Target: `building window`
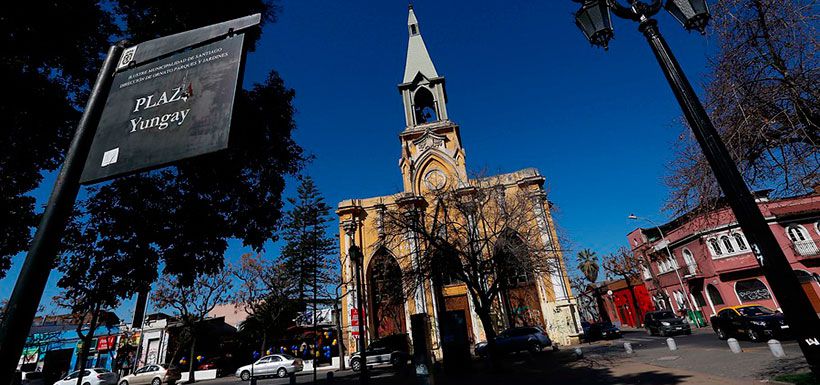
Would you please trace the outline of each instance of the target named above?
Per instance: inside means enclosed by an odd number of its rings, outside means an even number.
[[[728,236],[724,236],[720,238],[722,239],[721,240],[726,249],[727,253],[732,253],[734,252],[734,248]]]
[[[806,271],[802,270],[794,270],[795,275],[797,276],[798,280],[801,284],[808,283],[810,283],[816,280],[816,279],[813,275]]]
[[[679,310],[681,310],[685,308],[685,297],[683,293],[679,291],[674,291],[673,294],[675,298],[675,301]]]
[[[703,295],[702,291],[696,291],[692,293],[692,295],[695,301],[694,301],[696,306],[699,307],[705,307],[707,304],[703,296]]]
[[[711,300],[713,305],[717,306],[718,305],[724,305],[725,303],[719,291],[714,285],[710,284],[708,285],[707,286],[707,294]]]
[[[651,273],[649,269],[645,266],[641,266],[643,275],[643,279],[646,280],[651,279]]]
[[[682,253],[683,255],[684,260],[688,269],[689,274],[693,274],[692,275],[696,274],[697,268],[697,264],[694,258],[692,253],[688,249],[684,249]]]
[[[514,275],[509,278],[508,282],[510,286],[516,286],[534,282],[534,276],[530,270],[522,268],[523,269],[517,269],[514,273]]]
[[[714,255],[718,256],[722,255],[722,251],[716,239],[713,238],[708,241]]]
[[[737,245],[739,250],[745,250],[748,248],[742,235],[736,232],[733,236]]]
[[[763,282],[758,279],[750,279],[736,282],[735,289],[738,297],[741,302],[757,301],[758,300],[771,299],[771,295]]]
[[[790,239],[794,242],[798,242],[805,241],[809,239],[808,235],[803,227],[798,225],[793,225],[788,227],[787,228],[787,233]]]

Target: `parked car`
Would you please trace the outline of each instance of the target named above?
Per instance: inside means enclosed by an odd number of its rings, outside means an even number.
[[[544,348],[552,345],[552,342],[547,333],[539,327],[516,327],[502,331],[495,339],[496,344],[499,352],[503,354],[524,351],[529,351],[533,353],[539,352]],[[476,355],[484,357],[488,354],[488,342],[480,342],[475,347],[475,351]]]
[[[582,323],[582,328],[584,332],[583,339],[588,342],[604,339],[613,339],[622,337],[621,331],[619,328],[610,322],[599,322],[591,323],[584,321]]]
[[[262,357],[254,363],[240,367],[236,371],[235,375],[244,381],[248,381],[253,377],[267,377],[274,376],[283,378],[303,370],[303,360],[287,354],[274,354]]]
[[[410,358],[409,351],[409,344],[407,334],[395,334],[375,340],[368,345],[366,349],[366,357],[367,365],[378,365],[389,364],[398,369],[403,368],[408,362]],[[351,355],[350,366],[353,371],[357,371],[361,370],[362,360],[359,351]]]
[[[90,368],[84,370],[82,374],[82,385],[116,385],[118,376],[117,374],[103,368]],[[80,371],[75,371],[70,373],[60,380],[54,383],[54,385],[76,385],[78,377],[80,377]]]
[[[120,380],[119,385],[151,385],[172,384],[181,379],[181,373],[175,368],[169,368],[168,366],[159,364],[152,364],[139,368],[133,373],[124,377]]]
[[[786,322],[784,316],[780,313],[756,304],[734,306],[721,309],[716,315],[710,318],[714,330],[718,338],[725,340],[733,336],[740,336],[745,337],[754,342],[765,340],[776,337],[787,337],[789,334],[789,326]]]
[[[644,325],[648,334],[665,336],[677,334],[684,334],[688,335],[692,333],[690,324],[684,318],[679,317],[669,310],[658,310],[645,313]]]
[[[223,373],[228,373],[234,369],[233,367],[230,367],[230,361],[222,357],[214,357],[206,360],[198,365],[196,369],[199,370],[217,370],[217,376],[219,377],[223,375]]]

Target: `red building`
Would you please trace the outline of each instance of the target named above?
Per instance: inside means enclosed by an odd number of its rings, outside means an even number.
[[[638,228],[627,235],[634,254],[648,262],[651,270],[644,269],[643,276],[656,307],[674,310],[682,314],[684,309],[700,310],[707,319],[725,306],[754,303],[777,309],[779,305],[771,292],[769,283],[763,275],[743,233],[729,208],[724,208],[703,214],[686,214],[656,228]],[[758,204],[772,231],[776,237],[816,311],[820,313],[820,225],[820,189],[808,195],[772,200],[758,194]]]
[[[654,304],[643,281],[635,276],[631,282],[631,288],[624,279],[601,282],[589,286],[587,291],[578,296],[588,298],[588,301],[582,301],[587,308],[585,313],[590,320],[598,320],[608,318],[611,322],[625,326],[636,327],[641,327],[643,322],[643,316],[646,312],[655,310]],[[602,307],[607,317],[599,317],[593,312]]]

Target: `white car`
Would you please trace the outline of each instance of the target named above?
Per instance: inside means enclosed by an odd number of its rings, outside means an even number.
[[[117,385],[117,381],[118,375],[104,368],[91,368],[83,370],[81,385]],[[79,375],[79,371],[75,371],[70,373],[62,379],[54,383],[54,385],[76,385]]]
[[[237,377],[244,381],[248,381],[252,377],[259,377],[276,376],[282,378],[303,370],[303,363],[301,359],[285,354],[273,354],[275,355],[264,356],[254,363],[240,367],[235,373]]]
[[[181,378],[181,374],[174,368],[168,369],[167,366],[159,364],[150,364],[143,367],[139,368],[133,373],[124,377],[119,381],[119,385],[150,385],[173,384]]]

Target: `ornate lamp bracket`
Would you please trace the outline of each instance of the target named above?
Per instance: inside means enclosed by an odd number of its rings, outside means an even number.
[[[635,21],[642,22],[658,13],[662,7],[662,0],[652,0],[648,4],[639,0],[629,0],[629,6],[625,6],[620,3],[619,0],[605,0],[607,4],[618,17]]]

